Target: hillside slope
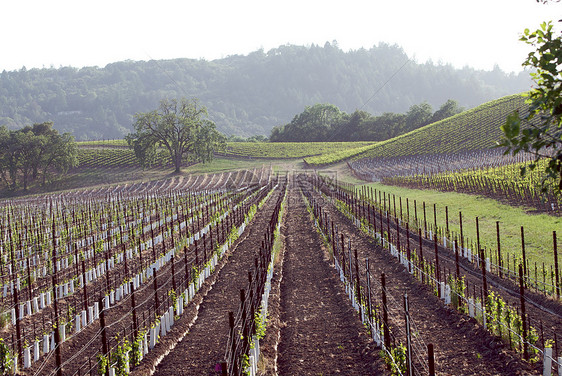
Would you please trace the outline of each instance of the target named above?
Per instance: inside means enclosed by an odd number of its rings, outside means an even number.
[[[516,110],[523,112],[528,111],[528,107],[525,103],[525,98],[520,94],[514,94],[485,103],[472,109],[443,120],[428,125],[386,141],[378,143],[367,151],[355,157],[354,159],[384,157],[393,157],[438,154],[449,154],[488,149],[492,147],[500,140],[502,133],[500,126],[505,122],[507,115]]]
[[[53,121],[56,129],[73,133],[78,140],[121,138],[131,130],[134,113],[154,110],[161,99],[197,96],[208,107],[210,116],[221,132],[246,136],[258,134],[268,135],[273,126],[287,123],[306,106],[318,103],[332,103],[349,114],[359,108],[376,115],[385,112],[404,113],[410,106],[427,101],[435,109],[449,99],[454,99],[462,106],[469,108],[510,93],[528,90],[531,82],[527,72],[509,76],[500,70],[478,71],[470,68],[456,69],[449,65],[419,64],[408,57],[400,47],[383,44],[367,49],[345,52],[336,45],[327,43],[323,46],[281,46],[266,52],[260,50],[245,56],[236,55],[213,61],[186,59],[117,62],[104,67],[29,69],[0,73],[0,124],[13,128],[38,122]]]

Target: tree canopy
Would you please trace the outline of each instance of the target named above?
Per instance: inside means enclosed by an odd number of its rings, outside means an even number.
[[[270,141],[275,142],[345,141],[380,141],[392,138],[433,122],[452,116],[463,111],[456,101],[449,99],[434,114],[431,106],[426,102],[411,106],[406,114],[399,114],[387,112],[379,116],[374,116],[365,111],[357,110],[351,114],[347,114],[334,105],[330,104],[318,104],[311,106],[307,106],[303,112],[295,116],[291,122],[285,125],[274,127],[270,136]]]
[[[225,137],[217,131],[214,123],[208,119],[207,109],[199,103],[198,99],[194,98],[190,99],[182,98],[182,99],[162,100],[158,109],[150,112],[136,114],[133,126],[136,132],[128,134],[126,138],[129,145],[134,151],[137,158],[144,167],[149,166],[153,161],[158,148],[164,148],[168,153],[175,167],[175,172],[179,173],[183,162],[207,162],[213,159],[214,151],[224,146]]]
[[[9,130],[4,126],[0,127],[0,176],[5,185],[14,190],[21,186],[27,191],[29,183],[40,178],[43,185],[58,173],[66,172],[69,168],[77,165],[77,147],[73,137],[68,133],[61,134],[53,128],[53,122],[43,122],[17,130]]]
[[[268,136],[273,126],[287,123],[306,106],[318,103],[331,103],[347,113],[359,109],[380,115],[385,112],[404,113],[413,105],[426,101],[435,109],[449,98],[455,98],[460,105],[469,108],[503,96],[528,90],[532,82],[527,73],[509,74],[497,69],[485,71],[468,68],[456,69],[450,65],[442,64],[409,62],[386,86],[380,87],[409,57],[399,46],[381,43],[370,48],[344,51],[332,42],[321,45],[300,46],[284,45],[267,51],[259,50],[245,56],[234,55],[211,61],[196,59],[182,59],[115,62],[102,67],[49,67],[42,69],[22,69],[15,71],[0,71],[0,124],[14,130],[26,125],[51,120],[60,132],[70,132],[79,140],[122,138],[131,131],[135,113],[146,112],[158,107],[160,99],[197,96],[205,105],[211,114],[210,118],[221,132],[246,137],[259,134]]]
[[[529,112],[525,114],[515,112],[508,117],[505,124],[501,127],[505,138],[498,144],[507,148],[506,154],[512,151],[513,155],[523,151],[535,154],[535,161],[522,169],[521,174],[525,174],[526,168],[535,169],[541,159],[548,161],[544,166],[544,177],[542,183],[543,190],[547,189],[549,179],[554,179],[558,182],[557,187],[558,194],[562,192],[562,35],[556,35],[551,22],[543,22],[536,31],[525,30],[520,40],[534,47],[535,50],[529,53],[522,66],[535,68],[531,75],[536,84],[535,88],[528,93]]]

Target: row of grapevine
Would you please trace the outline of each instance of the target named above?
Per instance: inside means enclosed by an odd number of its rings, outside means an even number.
[[[78,335],[100,315],[101,307],[111,306],[150,280],[157,280],[156,273],[172,256],[164,248],[166,243],[174,242],[175,237],[191,239],[188,243],[195,243],[195,251],[185,249],[184,254],[196,270],[200,270],[214,251],[212,229],[216,229],[216,239],[228,235],[228,212],[233,210],[250,191],[246,189],[237,193],[224,190],[205,193],[176,190],[163,194],[157,191],[159,185],[153,184],[153,189],[127,195],[117,187],[112,188],[118,195],[106,192],[88,196],[44,200],[42,205],[11,204],[3,207],[2,247],[2,310],[11,322],[6,323],[1,335],[21,361],[33,343],[35,361],[39,360],[39,342],[48,359],[66,336],[74,331]],[[234,211],[234,218],[243,218],[242,207],[246,212],[252,205],[245,204]],[[203,237],[203,251],[196,243]],[[142,315],[152,316],[149,308]]]
[[[333,164],[349,159],[366,151],[371,149],[373,146],[373,144],[369,145],[361,146],[357,147],[353,147],[343,150],[330,152],[326,153],[316,156],[305,158],[304,159],[305,164],[310,167],[320,167],[329,165]]]
[[[500,149],[486,149],[469,151],[453,154],[429,154],[391,157],[369,158],[349,162],[348,165],[355,175],[363,180],[370,181],[380,181],[398,177],[421,176],[432,176],[443,173],[453,171],[470,171],[493,168],[506,165],[526,162],[532,159],[531,154],[521,153],[515,156],[509,155],[504,155],[504,151]]]
[[[516,163],[467,171],[458,171],[450,173],[434,174],[424,174],[409,176],[388,176],[381,178],[384,184],[416,189],[428,189],[476,194],[493,198],[517,206],[521,205],[531,208],[535,208],[539,211],[558,216],[562,215],[562,197],[556,193],[555,181],[551,179],[546,181],[546,192],[541,189],[542,178],[540,166],[547,161],[539,161],[539,168],[532,171],[528,171],[525,177],[521,177],[520,170],[526,163]]]
[[[313,185],[324,195],[324,199],[334,203],[363,231],[372,236],[403,264],[407,271],[423,282],[433,286],[435,293],[449,305],[478,319],[492,334],[504,339],[509,346],[520,352],[527,360],[536,361],[539,356],[545,361],[545,367],[549,369],[552,359],[556,360],[558,352],[558,340],[557,323],[561,316],[535,302],[538,296],[532,294],[531,288],[537,285],[538,281],[531,279],[530,270],[524,270],[525,262],[520,263],[514,274],[520,296],[520,307],[511,307],[509,301],[513,298],[505,292],[511,290],[511,283],[504,284],[500,280],[494,278],[493,271],[503,270],[505,279],[511,272],[505,266],[493,264],[491,255],[486,255],[480,247],[474,255],[468,249],[458,245],[458,241],[450,242],[445,236],[443,244],[439,244],[437,233],[425,232],[420,228],[400,220],[396,213],[392,216],[390,206],[386,206],[367,191],[356,192],[340,186],[327,185],[319,180],[312,180]],[[317,217],[329,234],[330,228],[329,220],[322,209],[323,205],[319,205],[315,208]],[[348,268],[352,268],[352,255],[342,251],[340,264],[345,274],[346,262]],[[556,270],[556,279],[551,291],[559,298],[560,294],[559,275],[555,256]],[[358,288],[354,291],[367,291],[367,287]],[[452,264],[457,266],[448,270],[446,266]],[[554,344],[554,349],[543,349],[551,347],[549,343]],[[419,241],[419,248],[414,247]],[[432,247],[435,252],[432,258]],[[471,290],[469,280],[473,284]]]
[[[83,167],[115,168],[122,167],[141,167],[132,150],[125,148],[90,148],[80,148],[78,155],[78,166]],[[153,166],[164,167],[168,167],[172,166],[171,160],[167,154],[161,151],[157,156]]]
[[[267,227],[263,235],[263,239],[254,268],[250,273],[250,279],[245,289],[241,290],[239,310],[235,313],[229,311],[229,334],[225,352],[225,360],[221,365],[221,371],[223,375],[239,376],[249,374],[256,374],[257,366],[260,355],[259,344],[265,333],[265,323],[267,319],[267,305],[273,272],[274,246],[279,234],[281,221],[282,205],[285,200],[287,188],[286,180],[280,189],[282,193],[278,198],[273,210]],[[243,360],[247,359],[247,363]]]
[[[372,276],[368,258],[362,259],[358,254],[358,250],[352,246],[351,238],[346,239],[344,232],[340,230],[336,220],[332,219],[323,208],[325,204],[312,187],[315,183],[302,177],[299,182],[301,191],[312,214],[318,231],[329,246],[331,257],[335,268],[354,308],[369,332],[373,340],[382,350],[381,355],[390,368],[393,374],[401,375],[412,374],[424,374],[435,375],[434,361],[431,343],[428,349],[430,355],[426,357],[426,346],[418,333],[410,329],[416,325],[408,314],[407,296],[404,297],[406,303],[403,310],[386,288],[386,276],[381,274],[380,285]],[[401,326],[390,325],[389,317],[400,318],[405,314],[408,318],[406,334]],[[381,297],[378,303],[375,297],[375,289],[381,290]],[[402,341],[407,337],[407,347]]]
[[[351,148],[364,147],[373,143],[371,142],[270,142],[228,142],[225,151],[219,153],[219,155],[236,158],[244,158],[257,159],[261,158],[274,159],[284,159],[301,158],[316,155],[327,154],[333,152],[338,152],[347,150]]]

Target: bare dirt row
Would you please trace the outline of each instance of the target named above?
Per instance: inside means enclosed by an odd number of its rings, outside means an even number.
[[[199,306],[197,317],[194,324],[189,331],[158,364],[153,375],[216,375],[220,368],[216,367],[224,359],[229,330],[228,319],[228,311],[236,312],[239,305],[240,290],[246,287],[248,280],[248,271],[252,270],[255,256],[259,253],[264,234],[264,230],[269,222],[277,197],[281,193],[278,189],[257,214],[241,239],[226,258],[226,262],[219,272],[217,279]],[[184,332],[189,323],[180,321],[174,330]]]
[[[294,189],[289,193],[288,212],[282,229],[285,235],[285,252],[283,264],[283,277],[280,288],[281,311],[280,316],[280,341],[278,347],[278,375],[369,375],[384,374],[385,370],[384,364],[374,343],[370,338],[352,307],[333,269],[330,265],[321,240],[310,220],[300,193]]]

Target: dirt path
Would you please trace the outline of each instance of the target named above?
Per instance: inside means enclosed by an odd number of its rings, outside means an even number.
[[[229,330],[228,321],[228,311],[238,311],[240,289],[245,288],[248,280],[248,271],[253,267],[254,257],[259,251],[264,235],[263,231],[270,219],[279,191],[277,191],[257,214],[247,231],[247,235],[238,244],[233,252],[229,255],[228,261],[220,271],[217,280],[199,307],[198,316],[195,323],[188,333],[160,363],[156,368],[154,375],[198,375],[216,375],[215,366],[224,359]]]
[[[375,375],[384,373],[384,365],[373,342],[369,338],[356,313],[351,306],[343,289],[339,287],[340,283],[323,252],[323,243],[309,220],[305,205],[299,193],[294,189],[289,193],[288,212],[282,231],[285,235],[285,252],[280,294],[281,300],[281,325],[280,342],[278,348],[278,375]]]

